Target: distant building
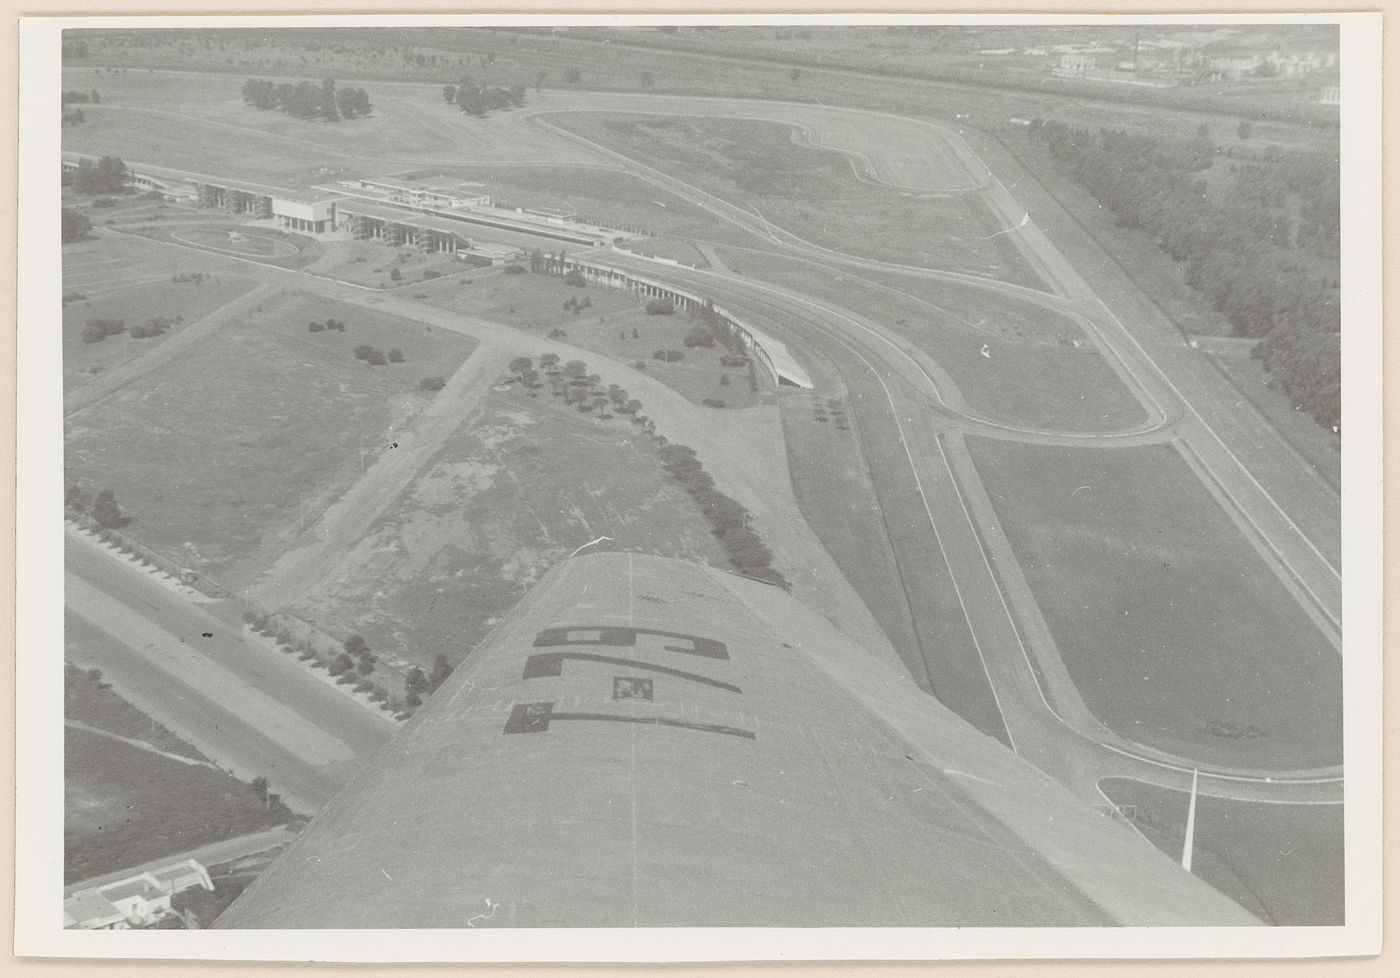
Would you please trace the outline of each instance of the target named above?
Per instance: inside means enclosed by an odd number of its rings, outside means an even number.
[[[64,927],[71,929],[126,929],[134,925],[150,923],[171,911],[171,900],[174,894],[196,886],[212,891],[213,885],[206,868],[194,859],[186,859],[103,884],[74,891],[64,900]]]

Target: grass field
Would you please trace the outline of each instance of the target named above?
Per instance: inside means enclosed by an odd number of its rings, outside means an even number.
[[[533,397],[516,384],[508,391],[491,393],[345,559],[340,569],[303,600],[298,612],[332,630],[359,631],[376,648],[395,648],[427,667],[438,652],[459,663],[546,570],[584,544],[606,535],[598,547],[699,560],[725,566],[725,556],[694,504],[661,467],[652,447],[622,415],[606,420],[568,408],[544,390]]]
[[[1341,760],[1341,659],[1175,451],[1166,445],[1110,450],[1046,448],[970,437],[968,446],[1070,673],[1089,709],[1120,735],[1197,761],[1264,769],[1305,768],[1336,764]]]
[[[425,281],[425,273],[433,281],[451,276],[459,276],[470,270],[468,266],[445,254],[420,254],[412,249],[394,249],[374,241],[323,241],[323,254],[307,266],[308,270],[344,281],[381,288],[404,287],[412,283]],[[392,269],[397,269],[401,279],[395,281],[392,277]]]
[[[1285,805],[1236,802],[1202,795],[1198,799],[1193,872],[1269,923],[1288,926],[1335,926],[1343,923],[1343,810],[1341,805]],[[1130,779],[1112,778],[1100,782],[1100,789],[1118,806],[1131,806],[1133,824],[1158,848],[1176,860],[1181,857],[1189,799],[1188,793],[1161,788]]]
[[[186,764],[95,734],[70,728],[65,731],[64,881],[71,883],[286,822],[287,814],[283,809],[268,810],[254,788],[222,772],[203,766]]]
[[[510,121],[508,114],[485,120],[469,119],[441,99],[441,87],[366,84],[374,110],[370,116],[333,123],[301,121],[276,111],[260,111],[243,103],[239,89],[248,77],[282,78],[296,73],[289,65],[283,68],[221,65],[232,74],[180,73],[65,67],[64,89],[100,90],[102,103],[84,106],[85,123],[63,129],[63,149],[97,155],[109,154],[136,161],[296,189],[350,174],[363,175],[401,171],[406,164],[517,161],[593,162],[588,154],[562,140]],[[461,74],[454,69],[446,77],[454,80]]]
[[[359,472],[362,452],[385,448],[394,429],[410,421],[429,398],[417,389],[422,376],[451,374],[475,346],[472,340],[395,317],[301,293],[284,293],[229,325],[157,374],[149,375],[68,419],[66,468],[82,484],[112,488],[132,522],[127,531],[159,550],[180,555],[203,572],[235,586],[285,547],[284,533],[294,532],[304,506],[313,507],[338,494]],[[406,362],[373,368],[352,355],[358,344],[403,351]],[[308,333],[308,322],[331,317],[347,323],[347,331]]]
[[[70,664],[65,664],[65,698],[64,715],[66,720],[77,721],[124,737],[143,741],[160,750],[203,760],[203,755],[121,698],[97,677]]]
[[[859,178],[848,155],[802,144],[791,127],[750,120],[718,118],[676,118],[597,113],[576,113],[552,118],[562,126],[678,176],[726,200],[756,208],[774,225],[827,248],[882,260],[980,275],[1037,287],[1042,284],[1005,236],[992,237],[1000,229],[978,195],[913,193],[884,187]]]
[[[65,388],[70,389],[104,370],[136,357],[160,344],[185,326],[209,314],[249,291],[253,286],[253,280],[237,276],[224,276],[201,281],[149,283],[111,291],[92,292],[89,298],[68,302],[63,308],[63,359]],[[110,335],[98,342],[84,342],[82,335],[86,324],[92,319],[114,319],[123,321],[128,328],[143,325],[156,318],[175,321],[168,331],[159,336],[135,339],[125,334]],[[73,292],[89,295],[74,287]]]
[[[1075,431],[1120,430],[1144,419],[1144,410],[1092,346],[1072,346],[1073,340],[1085,345],[1087,337],[1074,322],[1030,304],[992,291],[878,275],[873,286],[865,278],[807,262],[767,255],[760,251],[719,246],[715,251],[728,268],[855,311],[907,337],[948,372],[972,411],[992,420],[1034,428]],[[980,353],[986,343],[989,355]]]
[[[1260,360],[1247,356],[1211,355],[1211,363],[1230,379],[1238,391],[1263,414],[1280,434],[1333,487],[1340,487],[1341,473],[1341,436],[1320,425],[1304,412],[1294,409],[1287,394],[1276,387],[1269,387],[1269,376]]]

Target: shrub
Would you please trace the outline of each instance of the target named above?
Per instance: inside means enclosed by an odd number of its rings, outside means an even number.
[[[436,270],[428,270],[424,272],[422,277],[424,281],[440,278],[442,273]]]
[[[373,347],[367,344],[359,344],[354,350],[354,358],[362,360],[368,360],[370,356],[374,351]]]
[[[384,352],[377,349],[372,350],[367,358],[367,363],[372,366],[386,365],[388,360]]]
[[[683,339],[683,345],[687,347],[703,347],[708,348],[713,347],[715,341],[712,333],[703,326],[694,326]]]
[[[100,342],[106,338],[107,334],[100,326],[90,322],[83,327],[82,334],[82,340],[86,343],[95,343]]]
[[[86,295],[76,291],[64,292],[62,299],[63,304],[66,305],[72,302],[80,301],[86,299]]]
[[[730,353],[720,356],[720,364],[727,367],[739,367],[743,366],[748,362],[748,358],[744,354]]]
[[[401,363],[405,362],[405,358],[402,352],[397,348],[391,348],[388,352],[388,361],[394,363]]]
[[[727,406],[725,400],[714,398],[706,398],[702,400],[702,405],[714,408],[724,408]]]
[[[402,280],[402,273],[398,267],[394,267],[390,269],[389,276],[391,280],[397,282]]]
[[[420,382],[420,389],[434,392],[442,390],[445,387],[446,379],[440,376],[424,377]]]
[[[571,286],[582,287],[586,285],[586,280],[582,271],[578,268],[574,268],[565,275],[563,280],[566,284]]]
[[[98,198],[92,202],[91,206],[94,208],[112,208],[117,202],[109,198]]]
[[[671,300],[660,298],[655,298],[649,300],[645,305],[645,312],[649,315],[671,315],[675,313],[675,307]]]
[[[313,321],[308,324],[308,331],[312,333],[322,331],[326,328],[323,323]]]
[[[679,350],[670,349],[668,350],[658,350],[654,352],[653,358],[665,362],[675,362],[683,359],[683,354]]]
[[[507,264],[504,269],[504,273],[510,275],[518,275],[526,273],[527,270],[525,266],[520,264]]]

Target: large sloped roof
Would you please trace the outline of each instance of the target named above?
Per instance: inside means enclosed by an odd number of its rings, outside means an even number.
[[[226,913],[221,927],[696,926],[1027,926],[1254,922],[1245,912],[1174,865],[1125,827],[1080,802],[999,744],[974,730],[784,591],[701,565],[629,554],[595,554],[558,565],[436,694],[418,716]]]

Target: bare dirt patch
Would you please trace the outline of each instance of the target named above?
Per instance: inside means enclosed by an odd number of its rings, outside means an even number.
[[[392,649],[427,668],[439,653],[456,665],[478,644],[490,628],[553,564],[600,537],[610,538],[593,546],[724,564],[725,555],[696,506],[662,468],[649,441],[621,417],[604,420],[575,411],[540,391],[533,397],[517,384],[488,396],[477,413],[447,441],[432,462],[347,555],[342,569],[304,599],[298,611],[327,628],[361,632],[375,648]]]

